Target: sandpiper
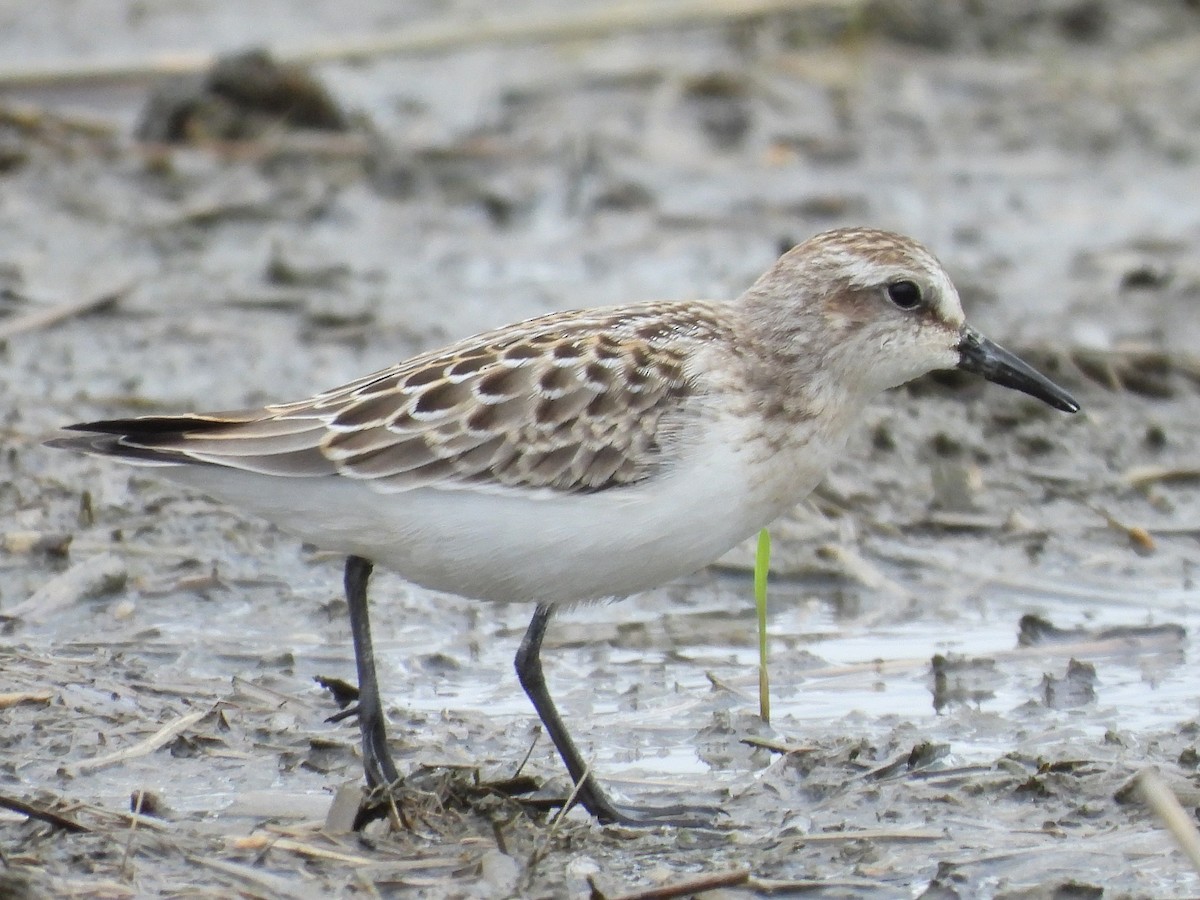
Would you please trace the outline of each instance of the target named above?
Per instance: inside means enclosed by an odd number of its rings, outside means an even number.
[[[1080,407],[1065,390],[967,325],[955,287],[933,254],[910,238],[864,227],[822,233],[788,251],[737,300],[660,302],[555,313],[476,335],[301,401],[245,411],[143,417],[69,425],[85,435],[54,439],[50,444],[134,463],[251,511],[310,542],[346,554],[345,579],[360,690],[358,712],[367,784],[378,788],[399,780],[387,744],[370,637],[366,584],[376,562],[427,588],[485,600],[532,601],[538,605],[515,658],[518,676],[575,783],[577,800],[601,822],[703,824],[707,815],[689,807],[643,808],[619,803],[603,790],[570,736],[547,689],[539,653],[550,616],[559,605],[626,596],[701,568],[802,500],[823,476],[866,404],[878,393],[935,369],[961,368],[1072,413]]]

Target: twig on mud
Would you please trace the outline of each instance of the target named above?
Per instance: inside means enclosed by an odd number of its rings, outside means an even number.
[[[679,882],[612,896],[603,894],[592,884],[592,895],[603,900],[670,900],[720,888],[741,885],[749,881],[750,873],[748,869],[738,869],[702,875]]]
[[[826,892],[841,889],[859,892],[878,891],[881,887],[880,882],[866,879],[773,879],[752,877],[745,882],[747,889],[766,894],[776,893],[787,894],[802,892]]]
[[[124,562],[117,555],[110,552],[104,552],[74,564],[65,571],[53,577],[38,588],[26,599],[5,610],[5,616],[33,623],[48,621],[65,609],[84,600],[109,594],[117,590],[125,584],[127,573]]]
[[[411,832],[415,830],[409,816],[403,808],[403,804],[397,802],[396,790],[405,784],[405,777],[400,777],[394,782],[377,785],[365,792],[359,790],[359,804],[349,830],[356,831],[372,821],[384,817],[378,812],[382,806],[392,832],[406,831]],[[441,799],[437,797],[435,801],[441,806]],[[415,811],[414,815],[420,817],[420,811]]]
[[[754,736],[740,739],[740,743],[753,747],[767,750],[785,755],[814,752],[819,749],[817,746],[792,744],[782,741]]]
[[[6,100],[0,107],[0,125],[8,126],[27,133],[44,133],[52,131],[68,131],[94,138],[109,138],[119,130],[111,121],[99,118],[89,118],[78,114],[66,115],[58,111],[52,112],[35,105],[16,103]]]
[[[115,303],[129,293],[134,285],[128,284],[91,297],[70,300],[53,306],[10,318],[0,324],[0,342],[8,340],[20,334],[45,328],[81,314],[98,311]]]
[[[173,830],[173,824],[143,813],[138,813],[88,804],[81,803],[75,808],[85,811],[94,817],[119,821],[126,824],[136,819],[140,828],[149,829],[160,832],[169,832]]]
[[[259,890],[266,892],[267,896],[294,898],[310,898],[313,894],[303,885],[280,876],[269,873],[260,868],[227,861],[196,856],[191,856],[187,859],[194,864],[204,866],[233,877]]]
[[[1146,768],[1139,773],[1136,780],[1139,792],[1146,803],[1170,832],[1197,872],[1200,872],[1200,834],[1189,813],[1185,810],[1172,790],[1153,768]]]
[[[573,788],[560,810],[553,820],[545,835],[547,839],[552,837],[575,802],[585,782],[590,776],[592,769],[592,764],[590,761],[585,768],[578,782],[574,784]]]
[[[541,733],[540,728],[535,735],[525,755],[517,767],[511,779],[518,778],[531,757],[538,743]]]
[[[204,710],[198,710],[183,716],[164,726],[147,738],[127,748],[104,756],[78,762],[68,767],[68,771],[73,775],[102,768],[148,754],[158,749],[202,719],[208,713]]]
[[[855,8],[864,5],[864,0],[675,0],[647,3],[635,1],[578,10],[569,8],[556,14],[473,18],[456,20],[409,23],[397,31],[335,39],[294,48],[268,48],[279,60],[292,63],[360,62],[369,58],[445,52],[473,46],[524,43],[543,43],[603,37],[614,32],[719,24],[796,11],[802,7]],[[216,54],[196,51],[158,55],[150,58],[83,62],[58,62],[40,66],[0,69],[0,87],[51,87],[75,84],[93,85],[116,81],[137,81],[202,72],[214,65]]]
[[[264,853],[271,850],[287,851],[299,856],[342,863],[355,866],[372,866],[380,863],[380,857],[372,858],[322,847],[294,838],[263,833],[229,839],[228,844],[230,849]],[[390,871],[416,871],[461,866],[463,861],[461,856],[439,856],[434,857],[411,859],[387,859],[387,865]],[[329,835],[322,835],[321,839],[332,841]]]
[[[130,819],[126,842],[119,870],[123,879],[128,879],[129,875],[128,866],[129,860],[132,850],[133,839],[142,813],[142,809],[145,797],[145,791],[139,788],[135,793],[135,802],[132,810],[133,814]]]
[[[403,812],[396,799],[395,789],[404,782],[401,778],[387,786],[386,797],[389,826],[392,832],[398,832],[402,829],[412,833],[414,829],[407,816]]]
[[[277,710],[290,703],[300,702],[298,698],[294,695],[275,690],[236,675],[231,678],[231,685],[239,694],[256,701],[266,709]]]
[[[45,822],[63,830],[76,833],[87,833],[93,829],[53,812],[6,795],[0,795],[0,806],[34,819]]]
[[[1186,481],[1191,482],[1200,479],[1200,468],[1194,464],[1172,465],[1159,465],[1158,464],[1133,467],[1122,474],[1121,479],[1133,487],[1139,489],[1148,487],[1159,482],[1179,482]]]
[[[586,781],[591,775],[592,766],[590,760],[580,777],[560,809],[559,813],[554,817],[545,833],[541,836],[530,855],[526,864],[524,880],[526,889],[530,886],[537,868],[548,852],[550,842],[576,800]]]
[[[1135,551],[1144,555],[1155,552],[1156,545],[1152,535],[1145,527],[1126,523],[1101,506],[1089,504],[1088,505],[1095,513],[1105,520],[1106,526],[1125,535]]]
[[[14,692],[0,693],[0,710],[26,703],[49,703],[53,698],[53,693],[49,691],[20,691]]]
[[[829,833],[810,834],[796,837],[790,841],[790,847],[795,848],[808,844],[823,844],[853,841],[898,842],[914,842],[935,841],[944,836],[943,832],[932,830],[920,830],[898,831],[882,829],[865,829],[857,831],[849,831]]]
[[[446,51],[468,46],[563,41],[601,37],[614,32],[720,23],[797,10],[802,7],[859,7],[864,0],[678,0],[650,3],[633,1],[588,9],[570,9],[550,15],[506,16],[502,19],[411,24],[399,31],[347,40],[336,40],[314,45],[295,54],[295,61],[313,63],[348,60],[358,61],[368,57]]]
[[[290,838],[259,834],[234,839],[230,845],[231,849],[253,851],[257,853],[264,853],[270,850],[282,850],[312,858],[340,862],[348,865],[363,866],[372,864],[374,861],[369,858],[319,847]]]
[[[73,534],[55,531],[48,532],[39,530],[19,529],[2,532],[0,536],[0,546],[5,552],[16,555],[43,555],[64,558],[68,556]]]
[[[819,546],[816,551],[819,558],[832,563],[838,567],[840,575],[873,591],[884,593],[891,597],[906,599],[912,597],[912,592],[899,583],[889,577],[880,569],[855,550],[840,544],[831,543]]]

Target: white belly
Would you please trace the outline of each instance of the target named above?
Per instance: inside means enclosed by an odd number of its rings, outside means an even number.
[[[507,601],[565,602],[626,596],[700,569],[802,499],[823,475],[832,447],[766,456],[760,444],[714,434],[714,439],[692,447],[671,471],[631,486],[588,494],[540,493],[425,487],[397,493],[379,493],[360,482],[341,477],[283,478],[212,466],[161,467],[157,472],[258,514],[317,546],[367,558],[425,587],[474,598]]]

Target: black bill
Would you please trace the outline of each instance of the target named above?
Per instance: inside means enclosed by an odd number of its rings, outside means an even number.
[[[963,327],[958,348],[960,355],[958,368],[977,374],[994,383],[1026,393],[1062,411],[1072,413],[1077,412],[1081,407],[1070,394],[1015,355],[969,328]]]

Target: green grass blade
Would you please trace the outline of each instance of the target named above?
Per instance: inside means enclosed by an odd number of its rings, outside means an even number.
[[[768,530],[764,527],[759,534],[755,559],[754,580],[754,588],[758,625],[759,649],[759,689],[760,715],[764,722],[770,723],[769,671],[768,666],[767,624],[767,590],[770,555],[770,538]]]

